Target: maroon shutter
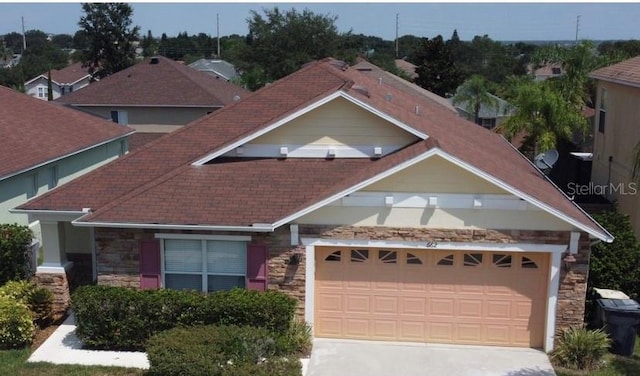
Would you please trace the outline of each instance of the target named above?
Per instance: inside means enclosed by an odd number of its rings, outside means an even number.
[[[139,245],[140,253],[139,263],[140,269],[140,289],[157,289],[161,287],[161,269],[160,246],[160,239],[150,239],[148,240],[141,240]]]
[[[265,291],[267,286],[267,261],[268,257],[267,248],[265,245],[257,244],[249,244],[247,247],[247,288],[254,290]]]

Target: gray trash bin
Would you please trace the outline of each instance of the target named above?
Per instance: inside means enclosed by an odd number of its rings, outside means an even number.
[[[597,302],[604,312],[604,322],[606,331],[610,336],[612,341],[611,350],[612,353],[624,356],[630,356],[634,353],[635,341],[638,327],[640,324],[640,304],[634,300],[630,299],[598,299]]]

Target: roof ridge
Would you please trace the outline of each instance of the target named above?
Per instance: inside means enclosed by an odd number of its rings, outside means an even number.
[[[173,69],[177,72],[182,75],[190,81],[194,83],[198,87],[203,90],[209,95],[213,96],[219,102],[223,103],[217,93],[208,86],[204,84],[204,80],[198,80],[190,74],[194,73],[199,74],[207,74],[189,67],[188,65],[182,64],[174,60],[164,56],[160,55],[158,57],[169,62]],[[188,69],[194,72],[186,71]]]

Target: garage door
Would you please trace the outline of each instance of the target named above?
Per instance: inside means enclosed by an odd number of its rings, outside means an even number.
[[[316,247],[316,264],[314,334],[318,337],[488,345],[531,347],[542,347],[546,306],[549,253],[520,253],[364,248],[346,248]]]

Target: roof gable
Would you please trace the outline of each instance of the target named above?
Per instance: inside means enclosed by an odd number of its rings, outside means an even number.
[[[162,56],[146,59],[126,69],[107,77],[84,88],[81,93],[74,92],[57,99],[58,102],[78,106],[101,105],[141,106],[173,106],[196,107],[220,107],[231,104],[248,95],[250,92],[223,79],[218,79]]]
[[[275,130],[286,125],[295,120],[339,98],[340,98],[372,114],[387,122],[391,125],[395,126],[412,135],[423,140],[429,138],[426,134],[409,126],[402,122],[346,93],[342,90],[338,90],[314,102],[287,115],[261,127],[239,139],[220,148],[206,155],[193,163],[195,165],[202,165],[210,162],[220,156],[227,154],[233,150],[253,142]],[[326,155],[313,155],[313,157],[323,157]]]
[[[81,112],[63,107],[54,103],[43,101],[4,87],[0,86],[0,153],[0,179],[8,178],[24,171],[115,139],[120,138],[132,133],[133,129],[112,123]]]

